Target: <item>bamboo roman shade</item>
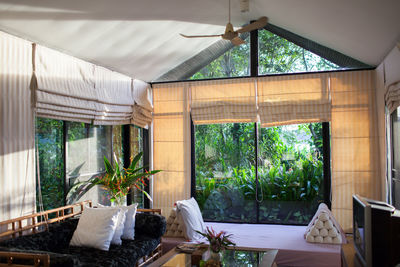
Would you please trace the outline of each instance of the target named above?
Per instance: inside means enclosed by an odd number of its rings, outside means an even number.
[[[177,200],[185,199],[190,197],[191,183],[190,175],[191,165],[191,156],[190,149],[191,145],[190,136],[190,117],[188,101],[188,92],[185,83],[168,83],[166,84],[157,84],[153,85],[154,112],[153,130],[153,168],[162,170],[153,181],[153,204],[155,208],[162,208],[163,213],[167,216]]]
[[[248,79],[230,79],[224,80],[202,81],[195,82],[188,84],[191,92],[191,111],[192,119],[194,124],[232,123],[237,122],[253,122],[257,121],[257,112],[256,99],[255,80],[250,78]]]
[[[331,101],[328,83],[329,78],[327,74],[307,74],[303,75],[289,75],[257,78],[258,112],[262,128],[280,125],[317,122],[330,121],[331,117]]]
[[[149,124],[151,124],[152,120],[153,105],[152,105],[150,89],[150,85],[140,80],[135,79],[133,82],[134,101],[133,112],[131,122],[136,125],[142,127],[148,127]]]
[[[331,140],[332,180],[332,210],[337,220],[346,231],[351,231],[352,225],[352,195],[357,194],[374,199],[380,199],[380,186],[378,152],[378,139],[376,123],[375,104],[375,80],[374,71],[354,71],[350,72],[345,72],[331,73],[332,103]]]

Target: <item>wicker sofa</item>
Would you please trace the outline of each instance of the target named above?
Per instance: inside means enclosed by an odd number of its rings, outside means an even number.
[[[79,219],[79,215],[84,208],[85,204],[91,204],[87,202],[64,207],[57,209],[18,218],[0,223],[0,227],[7,224],[11,225],[10,230],[0,234],[0,237],[13,237],[0,242],[0,266],[13,266],[11,265],[6,265],[11,263],[20,266],[21,264],[39,266],[136,266],[142,266],[150,262],[161,255],[161,249],[160,240],[166,229],[166,223],[165,218],[157,214],[161,214],[161,210],[149,210],[139,209],[136,215],[135,230],[135,240],[123,240],[122,246],[111,245],[109,251],[102,251],[94,248],[78,247],[68,246],[76,227]],[[46,221],[38,222],[38,217],[44,217]],[[23,226],[29,221],[34,223]],[[79,211],[75,211],[74,208],[79,208]],[[56,214],[52,216],[49,214]]]

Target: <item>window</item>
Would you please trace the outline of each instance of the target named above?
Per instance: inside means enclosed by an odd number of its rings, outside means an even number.
[[[62,206],[64,205],[64,188],[65,184],[64,167],[64,140],[63,121],[41,118],[36,118],[36,148],[38,149],[37,153],[39,157],[39,169],[36,174],[40,173],[41,187],[36,189],[36,193],[42,191],[44,209],[50,209]],[[39,200],[39,195],[36,199]]]
[[[249,37],[245,41],[246,43],[242,45],[236,46],[229,50],[196,73],[190,79],[194,80],[198,79],[217,78],[235,77],[248,76],[250,75],[250,50]]]
[[[66,199],[66,194],[69,187],[77,180],[84,180],[104,173],[104,156],[113,161],[114,152],[120,162],[125,162],[125,155],[128,160],[144,149],[143,144],[143,136],[146,130],[132,125],[124,126],[100,126],[74,122],[68,122],[50,119],[40,118],[36,118],[36,132],[37,146],[39,158],[39,167],[41,183],[41,191],[43,199],[43,209],[49,209],[54,208],[64,205],[69,202],[73,202],[85,199],[90,199],[95,203],[99,202],[105,204],[109,204],[109,199],[107,193],[99,187],[92,188],[82,199]],[[136,203],[141,207],[145,205],[142,193],[133,190],[130,200]],[[38,195],[37,200],[39,201],[40,191],[37,189]],[[144,163],[142,158],[141,167]],[[126,135],[123,131],[127,131]]]
[[[320,202],[330,198],[325,193],[324,160],[329,161],[329,158],[323,159],[323,146],[322,123],[304,124],[265,128],[256,127],[255,123],[237,123],[231,124],[195,125],[195,195],[203,214],[204,220],[215,221],[258,223],[306,224],[311,220]]]
[[[258,71],[260,75],[268,74],[287,73],[305,72],[322,71],[339,69],[340,67],[333,63],[289,41],[266,30],[259,30],[259,69]]]
[[[398,108],[390,115],[391,123],[391,136],[390,140],[391,142],[390,146],[391,156],[390,166],[391,172],[391,204],[400,210],[400,156],[399,158],[400,152],[400,113]]]

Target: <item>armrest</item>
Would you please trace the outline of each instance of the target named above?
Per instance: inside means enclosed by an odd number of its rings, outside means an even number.
[[[143,235],[158,239],[159,238],[165,233],[166,229],[166,222],[165,217],[159,215],[147,213],[137,213],[135,218],[135,235],[139,235],[137,236]]]
[[[6,260],[7,264],[3,265],[6,266],[32,266],[32,265],[36,266],[40,266],[49,267],[50,265],[50,259],[49,255],[45,254],[28,253],[14,252],[4,252],[0,251],[0,266],[2,261],[1,259]],[[25,264],[21,264],[18,260],[20,259],[26,260],[29,261]]]

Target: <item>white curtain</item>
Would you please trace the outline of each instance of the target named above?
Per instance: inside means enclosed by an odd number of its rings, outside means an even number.
[[[0,221],[6,220],[12,218],[33,213],[36,206],[35,182],[34,129],[34,123],[31,102],[30,82],[32,73],[32,52],[31,43],[4,33],[0,31]]]
[[[133,107],[133,112],[132,116],[131,123],[141,127],[146,128],[151,124],[153,118],[152,117],[153,108],[152,101],[152,96],[150,88],[150,85],[140,80],[135,79],[133,82],[133,87],[134,101],[135,103]]]
[[[384,81],[386,89],[385,100],[386,104],[391,114],[395,110],[400,106],[400,71],[399,73],[400,67],[400,51],[396,46],[389,54],[385,59],[383,63],[384,69]]]
[[[129,124],[133,113],[134,97],[132,89],[132,80],[130,77],[114,72],[102,67],[95,66],[95,83],[97,99],[96,108],[96,115],[94,120],[94,124],[111,124],[116,125]]]
[[[35,91],[36,108],[37,116],[62,120],[72,121],[76,121],[101,125],[114,125],[129,124],[136,111],[134,110],[135,102],[131,78],[113,71],[92,64],[76,58],[42,46],[36,45],[34,52],[34,78],[33,87]]]
[[[94,65],[51,49],[37,45],[34,54],[34,66],[35,76],[37,81],[35,90],[36,94],[36,110],[37,116],[62,120],[79,121],[89,123],[95,118],[97,107],[97,95],[95,90]]]

